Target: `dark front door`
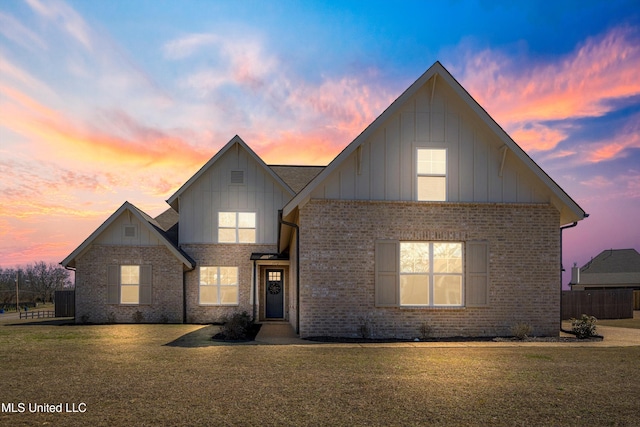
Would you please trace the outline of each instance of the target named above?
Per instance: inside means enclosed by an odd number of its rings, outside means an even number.
[[[283,270],[274,270],[270,269],[266,271],[266,284],[265,288],[266,292],[266,297],[265,318],[277,318],[281,319],[284,318],[284,277]]]

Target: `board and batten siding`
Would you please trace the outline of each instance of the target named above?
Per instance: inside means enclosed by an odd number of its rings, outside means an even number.
[[[218,243],[218,211],[240,212],[256,212],[256,243],[274,244],[277,240],[277,213],[290,198],[288,191],[284,188],[241,146],[231,148],[180,196],[180,226],[179,231],[181,244],[202,243]],[[231,182],[232,171],[244,171],[244,184],[236,184]]]
[[[500,177],[504,145],[448,85],[436,82],[432,100],[433,77],[397,112],[391,116],[331,174],[312,193],[311,198],[318,199],[410,201],[416,199],[416,149],[421,148],[443,148],[447,150],[447,202],[546,203],[551,202],[551,195],[542,182],[512,153],[507,152]]]
[[[108,245],[131,246],[162,246],[164,245],[149,229],[146,225],[141,223],[134,215],[125,212],[114,220],[107,229],[102,232],[95,240],[95,244]],[[135,226],[135,235],[131,237],[126,235],[125,227]]]

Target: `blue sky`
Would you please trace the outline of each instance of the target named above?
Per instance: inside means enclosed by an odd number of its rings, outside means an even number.
[[[640,6],[637,1],[494,2],[490,1],[414,2],[120,1],[5,0],[0,5],[0,169],[5,202],[0,209],[0,266],[10,266],[42,260],[59,262],[127,199],[154,216],[167,207],[163,201],[236,133],[270,164],[326,164],[434,62],[438,59],[519,145],[592,216],[565,234],[565,267],[586,262],[604,249],[640,247],[640,77]]]

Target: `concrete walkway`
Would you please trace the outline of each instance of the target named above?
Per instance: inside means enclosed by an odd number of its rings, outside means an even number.
[[[255,339],[255,343],[277,345],[306,344],[312,344],[313,342],[300,339],[296,334],[291,324],[284,322],[280,322],[276,323],[263,323],[258,334]]]

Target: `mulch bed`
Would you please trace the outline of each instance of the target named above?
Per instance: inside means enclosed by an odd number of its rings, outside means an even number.
[[[260,324],[252,324],[248,329],[243,337],[235,339],[231,339],[227,338],[223,332],[220,332],[212,336],[212,340],[216,341],[227,342],[247,342],[254,341],[256,336],[259,332],[262,325]]]
[[[317,336],[315,337],[308,337],[304,339],[309,341],[331,343],[388,343],[411,342],[503,342],[579,342],[600,341],[604,340],[602,336],[596,336],[585,339],[579,339],[575,336],[551,337],[528,337],[523,339],[519,339],[514,337],[449,337],[421,339],[401,339],[397,338],[385,339],[343,337]]]

